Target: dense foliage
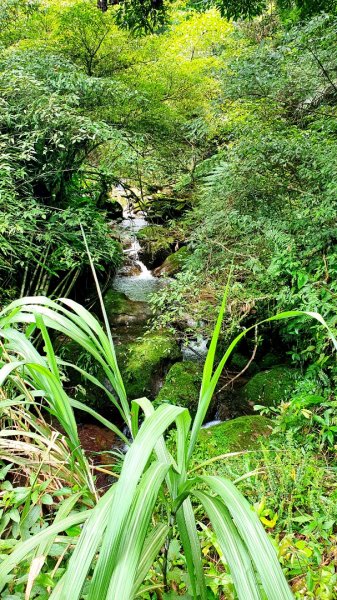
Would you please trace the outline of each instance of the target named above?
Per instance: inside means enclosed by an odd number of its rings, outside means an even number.
[[[109,14],[102,14],[92,3],[84,1],[63,8],[56,3],[46,7],[12,4],[6,8],[20,12],[20,18],[24,20],[20,42],[11,35],[12,21],[8,18],[1,33],[3,44],[8,47],[1,58],[2,182],[3,223],[0,267],[7,276],[5,288],[14,290],[12,294],[68,290],[67,278],[76,279],[87,261],[79,228],[79,222],[86,228],[94,261],[99,268],[118,264],[120,252],[104,221],[104,210],[109,209],[109,187],[123,180],[126,186],[138,185],[141,203],[147,184],[163,186],[177,170],[186,170],[196,154],[187,122],[208,110],[208,97],[215,93],[213,78],[207,73],[218,62],[210,47],[213,36],[220,41],[229,27],[211,12],[205,20],[197,15],[188,21],[184,20],[162,38],[151,37],[138,40],[119,30]],[[176,66],[171,62],[172,42],[177,53],[183,52]],[[195,52],[197,57],[191,70],[190,59]],[[87,223],[95,225],[90,232]],[[175,141],[170,143],[174,131]]]
[[[235,32],[234,36],[241,48],[239,56],[226,59],[220,79],[223,91],[217,102],[219,125],[217,140],[221,139],[221,147],[215,155],[198,165],[200,199],[191,215],[186,218],[186,228],[191,227],[191,242],[194,252],[186,267],[186,277],[196,277],[196,285],[207,289],[210,296],[216,297],[219,284],[223,285],[230,267],[234,262],[233,302],[231,318],[239,322],[257,314],[264,317],[274,310],[296,307],[304,307],[320,311],[334,327],[336,310],[334,269],[336,248],[335,213],[337,147],[335,139],[336,111],[335,64],[331,49],[337,34],[336,21],[328,16],[323,16],[288,31],[275,31],[275,22],[268,22],[267,36],[262,43],[256,41],[263,32],[263,24],[252,24],[243,34]],[[291,347],[293,358],[304,364],[315,355],[318,366],[329,353],[329,345],[320,333],[316,333],[316,344],[312,343],[313,330],[302,319],[281,328],[282,341]],[[183,273],[173,287],[176,294],[183,292],[180,299],[181,313],[185,302],[189,305],[193,291],[186,286]],[[171,295],[165,292],[164,305],[169,309]],[[205,305],[200,303],[200,315],[204,316]]]
[[[295,598],[331,600],[337,597],[336,447],[337,443],[336,393],[337,129],[337,21],[335,0],[208,0],[204,2],[156,0],[2,0],[0,8],[0,422],[0,591],[3,600],[83,598],[204,599],[278,599]],[[151,298],[152,322],[146,322],[149,307],[110,288],[117,269],[131,267],[123,252],[139,242],[142,260],[163,283]],[[149,223],[130,242],[120,224],[126,202],[134,213],[144,211]],[[83,430],[95,420],[111,445],[102,452],[85,448]],[[111,292],[99,307],[92,275]],[[200,431],[204,420],[218,418],[225,422]],[[204,368],[190,359],[201,357],[207,343],[208,352]],[[183,351],[190,351],[189,363],[181,360]],[[227,304],[222,300],[227,285]]]

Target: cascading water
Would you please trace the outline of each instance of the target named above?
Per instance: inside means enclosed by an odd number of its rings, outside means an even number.
[[[138,267],[136,274],[125,274],[124,269],[122,272],[118,272],[114,280],[113,286],[116,290],[124,293],[129,298],[134,301],[145,302],[149,300],[149,296],[163,286],[162,283],[158,278],[154,277],[152,273],[140,259],[139,254],[141,247],[137,238],[137,232],[148,224],[143,214],[139,213],[133,213],[131,209],[127,208],[124,212],[124,218],[121,225],[131,240],[131,245],[123,251],[129,258],[133,265]]]
[[[137,237],[138,231],[147,226],[148,223],[143,213],[138,212],[134,213],[128,203],[123,213],[123,219],[121,223],[128,245],[124,251],[129,261],[129,267],[123,267],[117,274],[112,285],[114,289],[125,294],[130,300],[138,302],[139,306],[143,306],[145,311],[144,320],[146,321],[149,315],[147,305],[151,294],[155,292],[165,285],[164,281],[156,277],[154,277],[152,273],[140,259],[141,246]],[[194,340],[190,340],[188,344],[182,346],[182,352],[183,360],[194,361],[203,361],[207,353],[207,347],[208,339],[199,336]],[[138,322],[140,316],[138,313]]]

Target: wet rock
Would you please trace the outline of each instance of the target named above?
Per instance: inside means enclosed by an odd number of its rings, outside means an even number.
[[[179,196],[171,187],[162,187],[152,194],[146,209],[147,213],[151,220],[160,223],[176,218],[181,218],[185,212],[191,208],[192,196],[190,192],[183,194],[180,191]]]
[[[264,438],[271,433],[272,429],[270,420],[262,416],[255,415],[243,416],[206,428],[201,429],[196,448],[196,453],[201,456],[201,460],[214,457],[225,453],[255,449],[259,447],[261,435]]]
[[[202,377],[203,366],[195,362],[187,361],[175,363],[170,369],[166,377],[163,385],[155,401],[156,406],[163,403],[167,403],[188,408],[192,417],[196,414]],[[211,414],[211,409],[207,412]]]
[[[148,268],[152,269],[161,265],[166,258],[174,249],[177,243],[176,237],[168,229],[161,225],[148,225],[137,232],[137,237],[141,247],[139,254],[141,260],[145,263]]]
[[[124,293],[114,289],[109,289],[104,296],[104,302],[112,332],[116,343],[127,343],[142,335],[145,330],[147,321],[150,315],[150,308],[149,304],[145,302],[135,301],[127,297]]]
[[[104,203],[103,208],[107,211],[107,215],[109,219],[114,220],[122,220],[123,218],[123,209],[122,205],[118,202],[113,200],[108,200]]]
[[[282,401],[287,399],[295,387],[297,371],[285,366],[276,366],[268,370],[259,372],[252,377],[242,390],[243,399],[252,406],[256,404],[267,406],[276,406]]]
[[[116,348],[118,360],[129,400],[145,396],[153,399],[157,394],[163,378],[170,365],[181,358],[181,353],[178,345],[173,336],[165,331],[148,334],[139,339],[128,344],[122,344]]]
[[[158,277],[167,276],[173,276],[181,270],[189,255],[189,252],[186,246],[184,246],[172,254],[168,256],[162,264],[154,270],[153,274]]]
[[[104,296],[104,303],[107,313],[109,321],[112,325],[117,322],[120,316],[122,321],[124,318],[137,319],[146,317],[149,313],[150,310],[147,304],[148,303],[131,300],[124,293],[114,289],[109,289]]]
[[[193,339],[188,341],[187,345],[182,345],[182,352],[184,361],[191,361],[204,362],[207,354],[208,348],[208,338],[203,338],[200,336],[198,336],[197,339]]]
[[[128,258],[124,260],[124,262],[123,267],[118,270],[118,272],[119,276],[123,276],[130,277],[140,274],[142,270],[139,264],[129,258]]]

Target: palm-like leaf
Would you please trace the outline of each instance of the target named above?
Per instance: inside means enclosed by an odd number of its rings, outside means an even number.
[[[65,574],[59,582],[51,595],[52,600],[80,599],[85,582],[88,586],[88,600],[126,600],[135,596],[165,537],[171,537],[176,522],[183,547],[194,598],[206,599],[206,586],[203,573],[200,547],[191,496],[202,504],[212,523],[232,575],[239,600],[256,600],[266,597],[270,600],[289,600],[292,596],[282,572],[275,552],[258,518],[246,501],[231,482],[218,477],[188,478],[188,465],[212,396],[225,364],[236,345],[251,328],[244,331],[233,340],[218,366],[214,369],[215,352],[227,301],[228,284],[205,363],[198,408],[193,424],[187,411],[180,407],[164,405],[155,410],[145,397],[134,402],[131,411],[128,405],[109,330],[105,333],[100,325],[83,307],[69,300],[52,301],[42,297],[22,299],[11,304],[0,316],[3,327],[2,335],[11,360],[0,369],[0,381],[10,377],[15,383],[15,373],[20,372],[32,390],[39,389],[66,430],[75,452],[78,436],[72,408],[79,406],[64,393],[58,371],[60,363],[54,354],[47,329],[52,328],[77,342],[99,362],[117,395],[106,394],[119,408],[121,414],[133,433],[134,440],[125,458],[119,479],[98,502],[91,512],[63,519],[15,549],[0,567],[0,574],[5,578],[18,562],[37,549],[40,544],[48,544],[58,530],[70,522],[86,522]],[[151,514],[164,494],[167,513],[167,524],[160,524],[150,533],[149,526]],[[337,343],[321,316],[316,313],[292,311],[282,313],[263,322],[306,315],[319,321],[328,331],[336,349]],[[164,433],[176,421],[177,456],[173,457],[165,446]],[[41,357],[28,338],[35,327],[42,333],[47,356]],[[97,379],[77,367],[80,372],[98,387],[103,387]],[[28,325],[27,337],[15,328],[16,323]],[[145,420],[139,429],[139,408],[144,412]],[[94,558],[98,554],[92,578],[88,579]],[[208,488],[208,492],[200,491],[198,481]],[[79,450],[78,461],[85,460]]]
[[[22,298],[12,303],[0,313],[0,324],[4,332],[7,332],[9,327],[16,323],[41,325],[40,317],[42,316],[44,326],[58,331],[76,342],[98,362],[116,393],[119,402],[114,402],[126,423],[131,426],[130,409],[127,400],[124,386],[118,366],[115,352],[111,337],[106,334],[97,320],[81,305],[69,299],[61,299],[54,301],[42,296]],[[87,376],[87,372],[83,371],[82,375]]]

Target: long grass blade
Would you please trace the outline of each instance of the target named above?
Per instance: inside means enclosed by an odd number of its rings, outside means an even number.
[[[120,541],[116,566],[111,579],[107,596],[107,600],[115,600],[116,597],[120,600],[129,600],[131,596],[142,551],[150,520],[159,491],[170,467],[170,465],[154,462],[144,474],[138,487],[134,503],[131,509]]]
[[[173,421],[179,419],[179,415],[185,410],[179,407],[167,405],[158,408],[150,417],[146,418],[124,459],[122,470],[118,481],[114,486],[113,498],[109,504],[107,528],[104,533],[101,549],[90,587],[88,599],[93,600],[106,598],[113,572],[116,566],[119,545],[122,538],[122,533],[135,497],[137,486],[155,446],[160,437]],[[91,539],[93,529],[97,530],[94,518],[81,534],[79,550],[76,554],[76,565],[72,562],[72,575],[63,582],[62,591],[63,595],[54,597],[65,599],[71,597],[77,600],[78,596],[74,596],[73,581],[74,572],[78,581],[78,572],[82,570],[82,564],[86,559],[87,552],[91,545],[86,541]]]
[[[114,485],[98,502],[94,509],[91,512],[84,526],[78,542],[69,562],[68,569],[51,594],[50,600],[79,600],[83,587],[95,555],[99,549],[106,527],[108,519],[109,509],[115,490]]]
[[[77,303],[68,299],[62,299],[54,301],[42,296],[22,298],[10,304],[5,310],[0,313],[1,321],[4,329],[16,323],[34,324],[36,320],[36,315],[42,315],[46,327],[51,328],[63,334],[77,343],[93,356],[102,367],[112,386],[115,390],[119,399],[127,424],[130,425],[130,410],[127,400],[124,386],[118,366],[111,336],[108,337],[97,320],[87,310]]]
[[[176,517],[178,528],[184,551],[185,558],[191,586],[193,591],[193,596],[202,600],[206,600],[207,594],[203,568],[201,554],[200,544],[197,532],[195,518],[192,505],[189,496],[183,503],[177,512]]]
[[[169,526],[161,523],[154,528],[149,534],[144,543],[140,560],[138,564],[137,572],[131,596],[134,597],[137,593],[140,587],[151,567],[154,561],[163,545],[166,538],[169,532]]]
[[[292,600],[293,596],[281,569],[276,553],[257,515],[244,497],[242,496],[233,483],[220,477],[212,476],[204,476],[199,479],[207,484],[212,490],[221,497],[231,516],[241,537],[244,542],[253,561],[264,591],[268,598],[273,598],[273,600]]]
[[[252,561],[243,542],[239,533],[232,520],[228,510],[223,503],[218,499],[201,492],[194,492],[194,494],[202,503],[212,523],[218,542],[227,561],[239,600],[261,600],[261,596],[253,567]]]

